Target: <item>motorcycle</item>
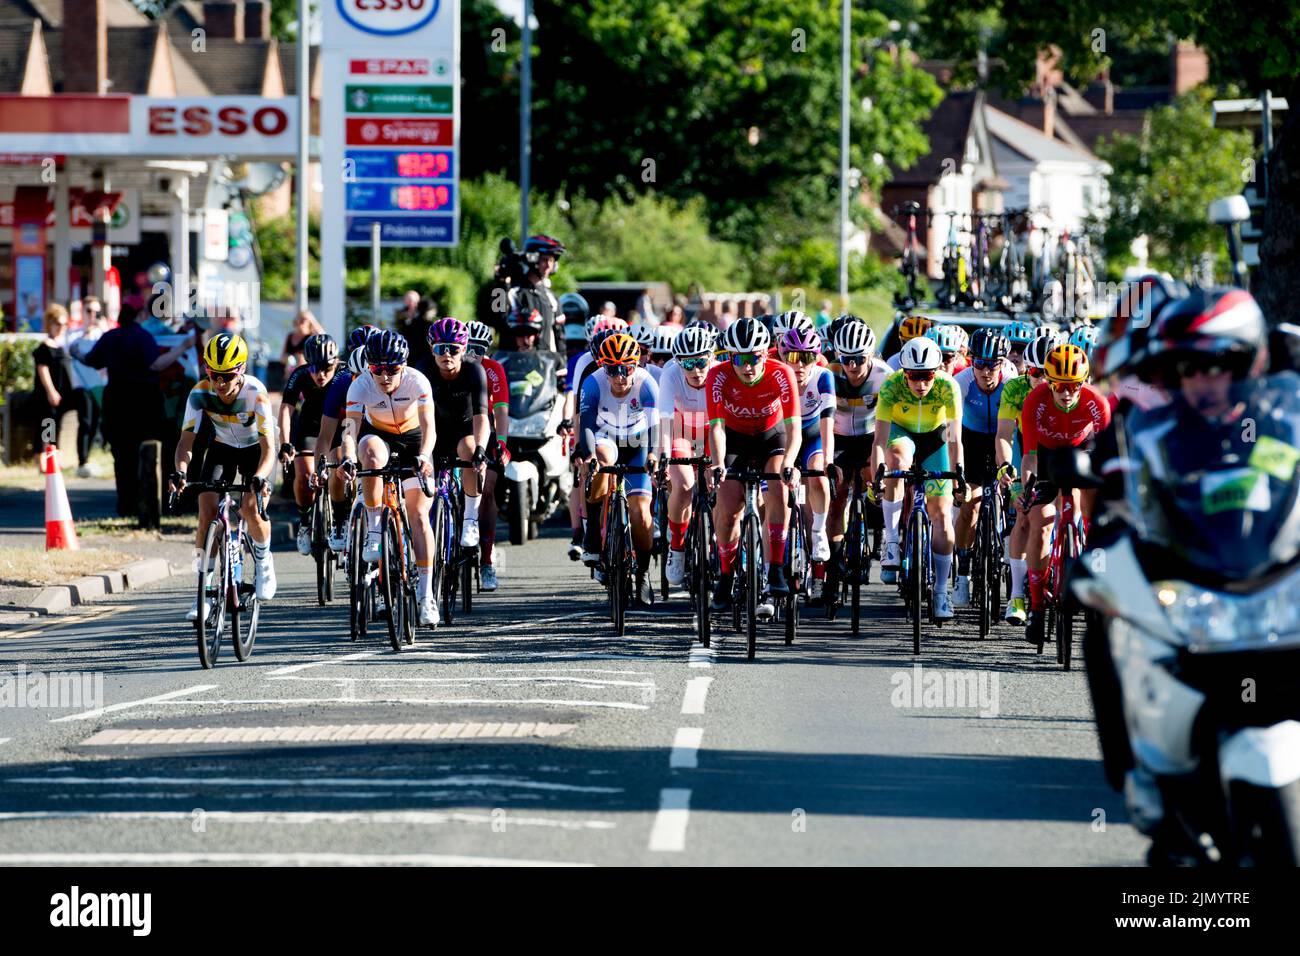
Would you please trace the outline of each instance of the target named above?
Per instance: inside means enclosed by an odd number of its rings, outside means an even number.
[[[511,544],[520,545],[538,535],[540,525],[559,509],[566,507],[573,480],[567,456],[567,439],[558,432],[564,411],[563,395],[558,388],[557,371],[563,368],[563,357],[553,352],[535,351],[502,351],[493,356],[504,366],[510,392],[510,431],[507,441],[512,460],[504,470],[505,481],[500,484],[505,496],[503,508],[507,519]]]
[[[1084,654],[1107,780],[1124,794],[1131,820],[1152,842],[1147,861],[1154,865],[1297,865],[1300,861],[1300,474],[1300,376],[1286,373],[1240,384],[1244,410],[1227,423],[1211,423],[1184,404],[1133,413],[1117,425],[1125,487],[1112,519],[1096,522],[1084,554],[1070,571],[1069,588],[1085,609]]]

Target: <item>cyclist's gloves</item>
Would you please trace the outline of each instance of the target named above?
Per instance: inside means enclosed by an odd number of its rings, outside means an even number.
[[[295,458],[295,448],[291,443],[286,442],[281,444],[279,452],[280,457],[287,460]]]
[[[783,482],[788,483],[792,481],[794,473],[794,469],[791,467],[786,467],[782,469],[781,474]]]
[[[254,475],[249,481],[250,488],[257,494],[261,495],[266,487],[267,483],[265,479],[260,476]]]
[[[957,493],[964,497],[968,490],[964,472],[964,465],[958,464],[955,470],[957,475],[956,482]]]
[[[168,478],[169,485],[175,492],[179,493],[183,488],[187,479],[185,472],[177,471],[173,471]]]
[[[471,459],[474,466],[477,469],[482,467],[486,460],[486,454],[481,447],[477,447],[474,451]]]
[[[351,459],[344,459],[340,465],[340,471],[349,479],[355,477],[357,466],[355,461]]]
[[[502,466],[511,464],[512,457],[505,439],[498,436],[497,440],[498,450],[498,458]]]
[[[838,484],[841,479],[841,470],[839,466],[833,462],[828,462],[825,467],[826,476],[833,484]]]
[[[714,467],[711,473],[714,486],[715,487],[719,486],[725,478],[725,469],[721,467]]]
[[[1016,477],[1016,470],[1012,464],[1008,463],[1003,463],[997,468],[996,476],[999,481],[1007,479],[1014,481]]]
[[[558,426],[558,431],[563,434],[569,434],[573,432],[574,423],[572,419],[568,419],[566,418],[561,421]]]

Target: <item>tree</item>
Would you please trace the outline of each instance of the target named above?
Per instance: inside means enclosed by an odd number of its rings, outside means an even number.
[[[1099,156],[1111,165],[1109,215],[1104,225],[1104,247],[1108,264],[1117,265],[1129,258],[1128,249],[1137,236],[1148,236],[1151,265],[1174,274],[1184,273],[1205,250],[1222,250],[1220,275],[1226,274],[1226,258],[1221,228],[1208,222],[1205,211],[1210,201],[1241,189],[1242,157],[1251,156],[1252,146],[1249,133],[1213,128],[1211,112],[1212,92],[1200,88],[1151,113],[1149,129],[1141,136],[1118,135],[1098,148]]]

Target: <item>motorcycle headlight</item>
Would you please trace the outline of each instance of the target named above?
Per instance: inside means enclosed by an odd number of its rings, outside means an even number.
[[[534,439],[545,437],[548,424],[549,410],[532,414],[511,422],[510,431],[511,436]]]
[[[1164,581],[1153,584],[1157,601],[1163,608],[1173,628],[1186,640],[1192,653],[1300,644],[1300,570],[1256,594],[1238,595],[1204,589],[1181,581]]]

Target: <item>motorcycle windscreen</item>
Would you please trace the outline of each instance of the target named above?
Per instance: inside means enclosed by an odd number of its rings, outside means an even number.
[[[498,353],[497,358],[504,367],[510,391],[510,417],[516,419],[550,410],[558,396],[556,371],[561,359],[557,353],[540,351],[511,351]]]
[[[1215,581],[1247,582],[1293,560],[1300,551],[1300,386],[1300,375],[1287,373],[1225,385],[1229,413],[1210,419],[1180,394],[1171,404],[1148,412],[1134,411],[1122,424],[1138,467],[1127,474],[1126,492],[1141,538],[1165,548]]]

